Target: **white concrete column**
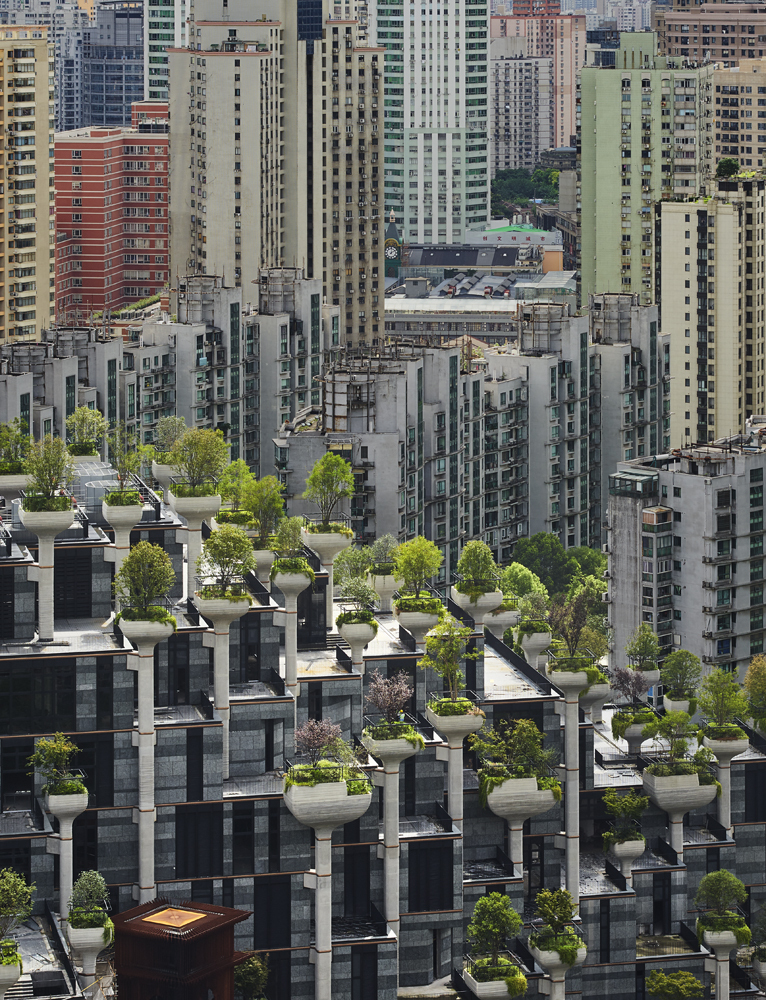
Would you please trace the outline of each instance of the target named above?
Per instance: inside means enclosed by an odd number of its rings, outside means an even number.
[[[20,511],[20,516],[24,526],[38,537],[38,554],[37,565],[29,567],[27,573],[28,579],[38,581],[38,642],[52,642],[54,637],[54,540],[57,535],[73,526],[74,514],[71,509],[54,511],[25,512],[22,504]]]
[[[715,931],[706,930],[703,934],[703,942],[705,946],[713,950],[715,957],[715,992],[716,1000],[729,1000],[730,994],[730,975],[729,964],[731,951],[737,947],[736,935],[731,930]]]
[[[462,831],[463,813],[463,741],[469,733],[478,731],[485,721],[482,715],[439,716],[426,707],[426,717],[430,723],[446,742],[446,747],[436,747],[437,760],[446,760],[448,767],[448,810],[455,826]]]
[[[73,885],[73,822],[88,806],[88,791],[69,795],[46,794],[46,807],[59,821],[59,833],[58,850],[60,862],[59,867],[59,914],[62,924],[68,920],[68,911]]]
[[[718,779],[721,785],[721,794],[717,801],[718,818],[720,823],[726,829],[728,836],[733,836],[733,827],[731,819],[731,762],[733,758],[747,751],[749,747],[749,740],[745,738],[734,740],[719,740],[703,737],[703,745],[714,753],[717,759],[717,769]]]
[[[315,828],[315,861],[316,883],[315,906],[315,1000],[331,1000],[332,990],[332,828],[320,828]]]
[[[287,690],[294,697],[296,704],[299,693],[299,685],[297,679],[297,601],[298,597],[311,583],[310,578],[301,573],[294,573],[276,572],[272,583],[284,594],[285,658],[284,677]]]

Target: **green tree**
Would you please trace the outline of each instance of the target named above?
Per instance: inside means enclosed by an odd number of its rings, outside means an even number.
[[[30,478],[29,491],[41,497],[54,498],[61,488],[68,488],[74,477],[74,468],[64,441],[60,438],[46,436],[40,441],[33,441],[30,446],[27,462],[27,468]]]
[[[678,649],[669,655],[664,661],[661,668],[661,680],[669,697],[674,700],[682,700],[691,699],[695,697],[701,674],[701,666],[699,658],[688,650]]]
[[[167,416],[159,419],[155,431],[155,458],[159,461],[164,458],[169,458],[175,446],[188,429],[183,418],[175,416]]]
[[[567,552],[556,534],[540,532],[530,537],[519,539],[516,543],[513,554],[515,560],[534,572],[552,596],[566,591],[573,577],[578,576],[579,570],[577,562]]]
[[[641,732],[645,739],[650,738],[667,744],[667,758],[670,763],[674,763],[684,757],[688,750],[690,742],[697,732],[698,728],[692,721],[688,713],[680,711],[670,711],[660,718],[656,717],[646,724]]]
[[[334,559],[333,570],[334,584],[341,588],[349,579],[365,579],[369,569],[371,552],[369,547],[352,546],[341,551]]]
[[[114,594],[121,604],[129,605],[133,610],[147,617],[151,614],[150,609],[166,598],[175,580],[175,574],[170,558],[162,548],[147,541],[140,541],[128,553],[114,579]]]
[[[377,537],[370,547],[370,562],[371,566],[380,567],[386,567],[389,573],[393,571],[393,564],[394,554],[398,547],[399,543],[396,537],[389,533]],[[378,575],[387,575],[378,573]]]
[[[108,896],[108,890],[104,877],[96,870],[85,870],[79,875],[73,886],[70,901],[70,909],[88,912],[98,909],[103,909]]]
[[[558,755],[555,749],[544,749],[543,744],[545,737],[532,719],[520,719],[512,723],[502,719],[495,722],[492,727],[483,726],[481,730],[469,736],[468,741],[471,747],[482,760],[503,765],[508,768],[512,777],[548,777],[551,769],[557,765]]]
[[[556,934],[560,934],[564,926],[572,922],[577,908],[570,893],[564,889],[551,890],[543,889],[536,895],[536,902],[537,916]]]
[[[413,539],[403,543],[395,550],[393,558],[395,567],[394,572],[395,577],[402,581],[402,590],[413,594],[417,598],[426,587],[429,580],[438,573],[443,561],[443,556],[436,544],[418,535]]]
[[[197,490],[203,487],[210,488],[210,484],[217,481],[228,464],[229,450],[222,433],[217,430],[194,428],[189,430],[174,444],[170,458],[170,463],[178,474],[183,477],[192,489]]]
[[[586,546],[578,546],[567,548],[567,555],[574,559],[577,563],[583,577],[592,576],[599,579],[607,568],[608,560],[606,555],[599,550]]]
[[[284,517],[284,501],[283,497],[284,485],[274,476],[266,476],[258,480],[251,480],[246,485],[242,501],[243,507],[251,513],[259,531],[258,546],[262,549],[267,549],[269,536],[276,532],[278,523]]]
[[[619,794],[615,788],[609,788],[604,792],[603,801],[607,812],[613,817],[614,827],[614,840],[621,842],[635,838],[635,829],[633,824],[639,822],[649,803],[649,796],[640,796],[634,788],[629,789],[625,794]]]
[[[554,204],[558,203],[558,183],[559,171],[553,169],[539,168],[532,171],[522,168],[512,168],[497,171],[491,185],[492,213],[495,218],[499,218],[509,213],[511,207],[520,206],[525,207],[531,199],[541,199],[547,203]]]
[[[252,953],[247,959],[236,966],[234,970],[234,990],[236,1000],[259,1000],[263,995],[268,979],[269,972],[268,963],[268,953],[257,954]]]
[[[19,418],[15,419],[7,423],[0,424],[0,474],[5,470],[9,472],[22,472],[23,463],[30,448],[30,437],[25,425]]]
[[[491,956],[493,966],[497,966],[500,951],[504,949],[508,938],[517,935],[522,926],[522,919],[514,910],[508,897],[498,892],[493,892],[480,897],[475,904],[472,919],[467,928],[467,937],[476,953]]]
[[[462,578],[460,583],[455,587],[459,592],[467,594],[491,592],[498,585],[499,571],[491,550],[485,542],[473,540],[466,543],[457,564],[457,572]]]
[[[714,727],[723,727],[734,722],[735,718],[747,716],[749,709],[748,700],[734,674],[728,674],[717,668],[703,678],[698,699],[698,706],[703,715],[711,721]]]
[[[10,936],[16,928],[26,921],[32,912],[32,895],[35,888],[35,883],[29,883],[16,871],[10,868],[0,869],[0,941]]]
[[[584,591],[579,591],[571,599],[560,595],[551,602],[548,614],[548,618],[552,632],[560,636],[566,645],[570,657],[574,656],[587,623],[588,609],[588,602]]]
[[[704,988],[701,982],[693,975],[686,971],[667,973],[654,969],[646,979],[646,991],[658,1000],[696,1000],[704,996]]]
[[[248,573],[256,571],[256,559],[251,541],[243,530],[235,525],[224,525],[212,532],[204,542],[196,566],[198,574],[204,579],[212,577],[215,582],[214,588],[221,596],[225,596],[236,580],[243,579]]]
[[[749,714],[761,725],[766,718],[766,656],[758,653],[750,662],[744,680],[744,687],[749,700]]]
[[[608,587],[607,582],[599,577],[588,575],[573,578],[567,592],[569,600],[579,594],[583,594],[586,600],[589,615],[599,615],[603,618],[604,604],[602,598],[603,593],[607,591]]]
[[[232,509],[237,510],[241,509],[241,504],[250,483],[256,481],[245,460],[239,459],[229,465],[224,471],[219,480],[219,490],[223,500],[231,505]]]
[[[73,454],[82,455],[88,455],[96,451],[103,437],[109,429],[109,424],[100,411],[84,406],[78,406],[66,421],[66,426],[71,438],[71,450]]]
[[[290,518],[284,518],[280,521],[277,529],[274,549],[282,558],[291,559],[302,557],[303,549],[302,532],[303,521],[299,516]]]
[[[59,732],[50,737],[42,737],[37,741],[33,754],[28,758],[28,762],[33,771],[42,775],[49,790],[55,794],[55,789],[71,779],[71,758],[80,753],[80,749],[64,733]]]
[[[505,596],[521,597],[531,593],[539,593],[548,598],[548,591],[537,575],[520,563],[514,562],[502,570],[500,584]]]
[[[716,172],[716,178],[728,178],[734,176],[739,172],[740,166],[738,160],[733,158],[725,157],[718,161]]]
[[[723,916],[736,905],[743,903],[747,900],[748,892],[743,882],[727,869],[719,869],[704,876],[700,881],[694,900],[695,905],[714,910],[718,916]]]
[[[306,488],[302,496],[319,508],[322,526],[329,526],[333,512],[342,499],[349,497],[354,493],[355,481],[350,464],[340,456],[332,452],[328,452],[316,462],[306,481]]]
[[[608,653],[609,645],[606,636],[601,632],[593,628],[590,624],[586,624],[581,633],[576,652],[577,655],[592,655],[597,663]]]
[[[467,658],[476,658],[481,653],[467,653],[466,647],[473,634],[472,629],[463,627],[451,616],[445,615],[439,623],[425,636],[425,654],[418,664],[421,669],[433,669],[448,687],[451,699],[456,702],[463,680],[461,662]]]
[[[647,623],[642,622],[634,631],[625,647],[625,653],[633,667],[639,670],[646,671],[656,669],[657,663],[660,656],[660,646],[656,635]]]
[[[145,449],[140,445],[136,431],[121,421],[117,423],[107,437],[111,464],[118,473],[119,491],[124,493],[131,476],[139,473],[142,463]]]

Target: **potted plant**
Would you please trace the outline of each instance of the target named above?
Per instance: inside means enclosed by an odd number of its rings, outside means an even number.
[[[603,800],[606,810],[612,817],[612,829],[603,834],[603,844],[605,853],[611,850],[617,859],[622,874],[629,878],[632,876],[631,862],[645,852],[646,839],[637,826],[648,805],[648,797],[639,795],[635,789],[631,788],[624,794],[619,794],[615,788],[609,788],[604,793]]]
[[[37,533],[32,525],[51,519],[46,516],[54,513],[59,515],[58,520],[63,526],[58,531],[62,531],[72,523],[71,511],[72,505],[70,486],[74,477],[74,469],[65,444],[60,438],[46,437],[39,442],[31,441],[27,458],[28,485],[21,507],[21,517],[25,525]],[[46,515],[44,519],[36,518],[37,513]],[[65,523],[68,515],[69,521]]]
[[[466,934],[472,948],[471,957],[466,960],[463,975],[465,983],[476,997],[517,997],[526,992],[527,980],[520,968],[505,949],[508,938],[518,934],[522,926],[522,919],[514,910],[508,897],[498,891],[481,896],[477,901]]]
[[[663,703],[666,711],[683,711],[693,716],[696,711],[696,694],[701,675],[701,666],[699,658],[687,650],[679,649],[669,655],[663,662],[660,672],[661,682],[664,688]]]
[[[12,936],[17,927],[26,921],[32,913],[32,895],[36,885],[28,883],[15,869],[5,868],[0,871],[0,995],[17,982],[23,971],[23,964],[17,942]]]
[[[251,516],[247,529],[252,538],[259,570],[259,579],[263,582],[267,581],[273,561],[277,527],[284,515],[284,501],[283,497],[284,485],[274,476],[265,476],[258,480],[249,480],[245,486],[242,504]]]
[[[142,639],[160,641],[168,637],[176,628],[176,619],[167,608],[167,597],[175,581],[175,574],[169,557],[162,548],[147,541],[141,541],[131,549],[114,578],[114,592],[121,605],[121,610],[116,619],[123,634],[131,641]]]
[[[78,406],[66,421],[66,426],[70,435],[69,452],[72,456],[82,457],[87,460],[99,457],[99,446],[109,427],[108,423],[100,411],[86,406]]]
[[[379,719],[375,721],[370,720],[364,729],[361,738],[362,742],[371,754],[377,757],[388,757],[399,754],[400,760],[413,754],[424,747],[425,743],[423,737],[405,717],[403,710],[413,696],[413,688],[406,672],[402,671],[390,678],[385,677],[376,669],[371,673],[366,701],[367,707],[374,709],[379,713]]]
[[[361,578],[351,578],[346,581],[341,589],[341,602],[346,609],[335,620],[341,637],[348,643],[352,650],[352,661],[357,664],[362,662],[362,650],[377,636],[378,624],[370,607],[377,599],[375,591]]]
[[[628,706],[623,706],[612,716],[611,725],[612,733],[615,738],[627,740],[630,755],[637,755],[644,740],[644,726],[652,721],[655,716],[654,711],[639,699],[648,691],[649,684],[646,675],[630,667],[615,667],[612,672],[611,682],[613,687],[629,701]]]
[[[67,936],[72,950],[81,957],[84,976],[91,979],[95,976],[97,955],[112,943],[114,938],[114,925],[108,915],[107,908],[108,891],[105,881],[98,871],[82,871],[74,884],[70,900]]]
[[[212,517],[220,507],[221,498],[216,484],[228,463],[230,451],[220,430],[194,428],[188,430],[175,444],[171,453],[171,465],[180,481],[173,482],[170,492],[170,505],[175,512],[184,517],[199,515]]]
[[[351,496],[354,492],[355,482],[350,464],[339,455],[328,451],[323,457],[316,461],[306,481],[306,488],[302,496],[319,508],[319,522],[309,524],[306,529],[307,534],[313,536],[310,540],[312,546],[318,543],[323,546],[324,540],[321,536],[335,534],[348,539],[353,538],[353,532],[343,524],[332,521],[333,512],[343,499]],[[323,553],[317,548],[318,554],[322,557]]]
[[[660,681],[660,674],[658,663],[661,653],[657,636],[646,622],[642,622],[632,634],[630,639],[625,647],[625,652],[632,666],[643,673],[650,688]]]
[[[175,416],[166,416],[158,420],[154,436],[154,448],[151,466],[154,479],[158,482],[163,490],[168,490],[173,473],[172,456],[178,443],[188,429],[183,418]]]
[[[199,575],[200,586],[194,598],[204,615],[207,604],[225,602],[250,606],[251,600],[244,581],[245,575],[256,570],[256,560],[251,541],[239,526],[231,524],[225,524],[212,532],[204,542],[196,568]]]
[[[701,982],[692,974],[683,970],[671,973],[665,973],[656,969],[651,971],[646,979],[646,990],[649,995],[660,1000],[697,1000],[704,996],[704,988]]]
[[[250,953],[248,957],[234,968],[234,994],[235,1000],[259,1000],[263,997],[269,974],[268,953]]]
[[[707,947],[732,950],[735,946],[747,946],[751,939],[751,932],[743,916],[733,911],[733,907],[746,901],[748,893],[742,881],[726,869],[720,869],[706,875],[701,879],[694,899],[695,905],[708,911],[698,917],[696,925],[697,936]]]
[[[370,565],[370,547],[354,545],[339,552],[334,561],[334,586],[339,589],[350,579],[359,579],[366,582],[374,592],[375,590],[368,577],[368,572]]]
[[[499,606],[503,600],[502,591],[498,589],[499,571],[490,548],[483,541],[473,540],[466,543],[457,564],[457,572],[460,579],[451,589],[452,600],[472,617],[477,626],[481,626],[485,615]]]
[[[391,534],[385,534],[375,539],[369,550],[370,564],[368,570],[368,581],[375,591],[379,594],[381,611],[385,613],[391,613],[391,601],[396,589],[396,584],[394,556],[399,544],[397,539]]]
[[[703,728],[703,745],[712,750],[717,756],[719,751],[725,754],[729,751],[734,751],[733,755],[744,752],[748,749],[749,741],[745,732],[735,723],[735,719],[747,716],[749,709],[748,700],[734,674],[727,674],[719,669],[715,669],[703,679],[698,698],[698,707],[708,723]]]
[[[417,642],[422,642],[426,633],[436,625],[444,609],[440,599],[431,596],[427,588],[428,582],[439,570],[443,561],[443,556],[436,544],[419,536],[401,544],[393,553],[394,575],[401,583],[398,597],[394,601],[394,614],[401,626],[411,633]]]
[[[135,432],[123,423],[119,423],[108,436],[107,440],[109,448],[110,460],[118,475],[118,489],[107,492],[103,498],[102,511],[104,519],[117,531],[121,529],[123,533],[133,528],[142,518],[143,506],[139,490],[131,485],[131,478],[140,472],[143,448],[139,445]]]
[[[576,907],[569,892],[564,889],[551,890],[543,889],[536,895],[537,916],[543,923],[542,927],[530,934],[529,941],[530,950],[534,959],[551,977],[553,981],[561,981],[569,969],[584,962],[587,954],[587,946],[584,940],[577,935],[572,925]]]
[[[36,743],[34,752],[29,758],[29,763],[33,770],[43,776],[44,782],[42,790],[47,808],[56,815],[58,805],[72,806],[81,805],[80,812],[87,807],[88,792],[80,776],[71,772],[71,758],[81,751],[67,736],[59,732],[50,737],[42,737]],[[66,799],[65,803],[58,800]]]
[[[30,438],[26,424],[22,422],[20,418],[16,418],[9,422],[0,424],[0,491],[24,489],[27,485],[28,479],[26,468],[26,460],[30,445]]]
[[[462,734],[466,735],[481,728],[486,714],[471,699],[461,694],[461,689],[464,679],[460,663],[465,659],[479,657],[480,653],[467,651],[467,645],[473,634],[473,629],[463,627],[451,616],[445,615],[427,635],[425,655],[418,662],[420,669],[432,669],[440,678],[448,693],[443,696],[434,696],[427,702],[426,715],[430,723],[446,736]]]
[[[516,647],[518,652],[533,666],[537,668],[539,655],[550,645],[552,638],[549,624],[547,620],[548,604],[547,596],[538,592],[533,591],[519,598],[519,619]]]
[[[302,520],[297,517],[282,519],[279,524],[274,543],[274,548],[277,555],[271,567],[270,578],[284,594],[283,583],[290,585],[289,578],[302,577],[302,581],[294,580],[295,584],[302,582],[301,591],[314,582],[315,574],[313,569],[303,554],[302,527]]]

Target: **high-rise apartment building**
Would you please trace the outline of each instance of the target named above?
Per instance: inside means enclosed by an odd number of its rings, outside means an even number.
[[[144,11],[130,0],[112,0],[106,3],[102,0],[96,11],[96,18],[84,32],[83,63],[82,126],[128,126],[131,122],[131,104],[144,98]]]
[[[587,303],[589,293],[607,291],[637,292],[642,303],[655,302],[656,250],[654,204],[662,199],[698,195],[713,162],[713,66],[685,67],[685,61],[656,56],[656,37],[652,32],[622,35],[615,68],[584,67],[581,74],[578,131],[579,163],[579,202],[581,221],[581,303]]]
[[[169,75],[168,48],[187,45],[187,22],[190,12],[186,0],[148,0],[144,7],[143,34],[144,68],[144,99],[168,101],[168,83]]]
[[[160,132],[147,120],[133,128],[86,128],[56,135],[56,315],[60,323],[87,322],[93,312],[111,311],[157,293],[167,284],[169,271],[168,196],[168,147],[167,122],[159,122]]]
[[[513,15],[497,15],[490,19],[491,38],[515,38],[526,39],[526,56],[551,59],[553,64],[553,97],[554,113],[552,123],[553,132],[551,145],[555,147],[569,146],[576,127],[576,101],[578,72],[585,63],[586,49],[586,18],[583,14],[551,16],[517,16],[515,10]]]
[[[183,273],[220,273],[245,289],[257,279],[261,267],[302,266],[306,277],[321,277],[327,302],[340,307],[342,340],[352,343],[375,340],[382,331],[380,315],[383,287],[379,272],[384,227],[380,186],[382,50],[365,46],[357,20],[309,19],[304,11],[298,19],[286,5],[277,21],[235,20],[236,12],[230,9],[231,21],[205,21],[197,8],[197,48],[169,51],[171,74],[179,83],[171,89],[171,176],[172,200],[171,271]]]
[[[530,57],[518,53],[524,42],[506,38],[493,38],[490,42],[489,94],[490,98],[490,166],[492,178],[498,170],[512,168],[534,169],[538,165],[542,153],[552,147],[554,106],[553,59]]]
[[[737,159],[741,167],[763,167],[766,156],[766,56],[756,59],[741,59],[736,66],[725,68],[717,66],[715,72],[715,101],[714,105],[716,158],[733,157]]]
[[[46,28],[5,26],[0,34],[0,60],[1,88],[6,98],[0,107],[0,124],[5,140],[6,153],[0,163],[0,232],[4,245],[0,264],[6,273],[0,288],[0,341],[35,340],[51,318],[54,295],[54,228],[53,213],[54,47],[48,40]]]
[[[693,62],[709,61],[723,64],[724,68],[737,65],[742,59],[766,56],[766,4],[706,3],[689,10],[682,9],[664,12],[664,24],[659,36],[661,54],[683,57]]]
[[[429,9],[428,16],[420,9],[381,2],[375,6],[371,34],[385,49],[385,211],[393,210],[405,243],[461,243],[466,227],[479,227],[489,219],[489,193],[488,8],[487,0],[467,0],[462,7]]]
[[[747,418],[766,409],[764,358],[766,335],[761,298],[763,261],[766,250],[762,225],[766,183],[762,173],[713,180],[706,199],[661,203],[661,286],[662,328],[674,331],[671,340],[671,369],[675,376],[671,383],[672,443],[674,447],[705,443],[744,431]]]

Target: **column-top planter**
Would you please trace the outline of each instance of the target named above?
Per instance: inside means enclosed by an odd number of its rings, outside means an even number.
[[[128,639],[133,645],[139,647],[143,645],[156,644],[168,638],[174,631],[173,624],[169,622],[145,620],[131,620],[121,617],[119,627],[124,637]]]
[[[558,952],[541,949],[530,943],[530,951],[536,963],[555,980],[561,980],[569,970],[584,963],[587,956],[587,947],[583,941],[577,949],[575,959],[571,964],[564,961]]]
[[[343,780],[312,785],[291,785],[284,790],[284,802],[290,812],[300,823],[315,828],[333,829],[359,818],[365,813],[371,802],[371,792],[353,795],[348,794],[347,782]]]
[[[70,794],[54,794],[46,793],[44,797],[46,809],[59,820],[70,821],[76,818],[87,809],[89,793],[85,791]]]
[[[311,585],[312,581],[310,576],[301,572],[288,572],[282,571],[277,568],[276,572],[272,572],[271,579],[275,586],[283,593],[285,597],[296,597]]]
[[[251,597],[246,594],[232,598],[224,597],[205,597],[195,592],[193,600],[196,607],[203,615],[216,623],[229,623],[243,616],[249,609],[251,605]]]
[[[416,732],[412,726],[410,728],[414,736],[414,742],[404,737],[378,739],[371,735],[368,728],[364,729],[361,736],[361,741],[370,754],[388,764],[398,764],[402,761],[414,755],[423,749],[424,741]]]
[[[64,510],[38,511],[29,511],[25,510],[22,503],[19,512],[22,522],[27,529],[38,536],[53,537],[72,527],[75,519],[73,510],[69,507]]]
[[[489,629],[490,632],[502,641],[505,633],[510,628],[514,628],[518,625],[521,618],[520,612],[515,608],[503,609],[501,605],[499,609],[491,611],[485,615],[484,622],[485,629]]]
[[[700,785],[698,773],[663,776],[655,776],[646,769],[643,773],[643,790],[659,808],[670,814],[682,815],[687,812],[708,804],[717,796],[717,784]]]
[[[176,496],[170,488],[169,493],[169,504],[172,510],[179,516],[189,520],[201,520],[214,517],[220,508],[222,500],[221,495],[193,496],[186,497]]]
[[[593,705],[597,704],[604,705],[610,696],[611,688],[609,683],[598,682],[590,686],[587,691],[583,691],[579,699],[580,705],[586,713],[590,711]]]
[[[322,562],[331,562],[339,552],[351,546],[353,542],[353,533],[348,535],[343,532],[315,532],[302,528],[301,535],[304,545],[316,552]]]
[[[425,611],[400,609],[394,604],[393,612],[394,616],[402,627],[406,629],[413,637],[417,644],[422,644],[427,633],[439,623],[439,617],[438,613]]]
[[[487,797],[487,805],[492,812],[512,825],[517,825],[554,807],[558,801],[553,790],[539,788],[536,776],[525,778],[509,778],[489,790]]]
[[[95,975],[97,958],[101,951],[110,945],[112,936],[109,929],[111,925],[78,928],[72,927],[71,922],[66,925],[67,937],[72,950],[81,957],[84,976],[91,977]]]
[[[749,748],[750,744],[749,739],[745,736],[740,738],[724,739],[709,738],[708,736],[703,736],[702,742],[704,747],[710,749],[718,759],[721,762],[727,763],[734,757],[746,752]]]
[[[171,484],[172,477],[177,474],[175,468],[169,464],[159,463],[153,460],[151,467],[153,477],[160,485],[163,490],[167,490]]]
[[[21,975],[21,967],[19,963],[11,964],[0,964],[0,997],[4,996],[5,992],[18,981]]]
[[[653,687],[661,681],[661,673],[659,669],[653,669],[651,670],[641,670],[640,672],[643,677],[650,687]]]
[[[346,622],[338,626],[338,631],[341,636],[353,649],[357,644],[361,644],[363,648],[371,642],[377,634],[377,626],[366,622]]]
[[[27,488],[31,477],[25,473],[9,473],[5,474],[0,474],[0,491],[7,492],[18,492]]]
[[[644,852],[646,848],[646,842],[644,838],[611,843],[609,849],[619,861],[620,865],[625,864],[641,856]]]
[[[550,644],[552,640],[552,634],[549,632],[537,632],[523,635],[520,637],[520,644],[527,660],[532,666],[536,666],[537,662],[537,658]]]
[[[667,694],[663,694],[663,706],[666,712],[675,711],[681,711],[689,713],[690,705],[690,699],[671,699]]]
[[[502,604],[504,596],[501,590],[491,591],[475,595],[475,599],[452,586],[451,591],[451,600],[472,617],[477,627],[483,625],[485,616]]]
[[[143,512],[143,507],[142,503],[123,505],[119,505],[109,504],[105,499],[102,503],[102,514],[106,522],[115,530],[126,529],[131,529],[137,525],[141,520]]]
[[[575,670],[561,669],[557,669],[555,661],[548,664],[546,673],[549,679],[566,694],[571,694],[583,691],[589,687],[589,680],[585,669]]]
[[[276,553],[270,549],[260,549],[256,547],[254,551],[257,566],[256,575],[260,582],[264,582],[268,580],[273,563],[276,557]]]
[[[736,933],[731,930],[703,930],[703,943],[708,947],[714,949],[726,949],[731,950],[738,947],[738,943]]]
[[[426,705],[425,715],[429,722],[447,741],[451,745],[459,743],[469,734],[478,731],[485,722],[485,716],[483,712],[469,711],[463,714],[449,715],[439,715]]]

